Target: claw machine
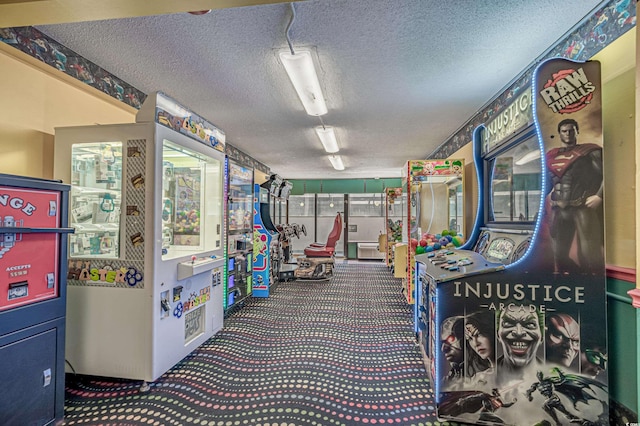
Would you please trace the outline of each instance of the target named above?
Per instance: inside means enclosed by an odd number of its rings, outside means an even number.
[[[54,176],[71,184],[70,203],[70,226],[76,229],[69,242],[67,358],[77,373],[82,374],[153,381],[222,328],[223,304],[224,236],[223,232],[224,132],[162,93],[150,95],[132,124],[56,128]]]
[[[403,292],[409,304],[414,304],[416,296],[415,291],[415,266],[414,257],[425,252],[435,250],[448,246],[460,246],[463,242],[463,234],[456,229],[451,229],[457,217],[451,217],[449,207],[450,202],[449,198],[450,186],[459,184],[461,188],[464,177],[464,159],[436,159],[434,160],[411,160],[406,163],[402,171],[402,178],[403,190],[406,194],[406,203],[403,207],[402,226],[402,243],[406,244],[407,253],[405,262],[394,266],[396,271],[399,269],[406,270],[406,274],[403,278]]]
[[[64,415],[64,394],[66,274],[66,260],[67,236],[73,230],[67,227],[67,211],[69,186],[48,180],[0,174],[0,361],[0,425],[49,425],[62,420]]]

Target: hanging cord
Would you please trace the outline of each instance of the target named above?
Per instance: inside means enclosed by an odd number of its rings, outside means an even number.
[[[322,116],[318,116],[320,122],[323,129],[324,130],[326,129],[325,124],[322,118]]]
[[[292,15],[288,25],[287,24],[286,33],[286,38],[292,55],[296,55],[295,54],[291,41],[290,36],[290,31],[291,27],[295,20],[296,14],[294,3],[290,3],[291,11],[292,11]]]

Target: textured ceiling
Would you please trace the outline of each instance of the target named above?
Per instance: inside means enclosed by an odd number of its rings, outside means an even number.
[[[317,67],[329,110],[321,121],[335,127],[346,170],[338,172],[332,168],[313,129],[321,120],[305,113],[276,54],[287,47],[286,29],[293,12],[289,3],[220,9],[205,15],[178,14],[40,26],[39,30],[144,92],[163,91],[225,131],[227,141],[288,179],[398,177],[406,160],[425,158],[496,94],[578,22],[600,4],[600,0],[541,0],[522,2],[507,0],[309,0],[295,3],[296,17],[289,34],[294,48],[312,47],[316,53]]]

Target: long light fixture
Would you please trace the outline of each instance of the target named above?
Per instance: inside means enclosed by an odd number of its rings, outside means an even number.
[[[339,155],[329,155],[329,159],[331,163],[335,170],[344,170],[345,168],[341,158]]]
[[[328,112],[325,101],[319,82],[310,50],[297,50],[295,54],[285,51],[279,53],[279,56],[302,104],[308,115],[321,116]]]
[[[541,155],[539,149],[537,149],[527,153],[517,160],[515,162],[516,165],[524,165],[532,161],[539,159]]]
[[[335,153],[339,151],[339,149],[335,133],[334,128],[330,126],[316,126],[315,130],[324,148],[327,153]]]

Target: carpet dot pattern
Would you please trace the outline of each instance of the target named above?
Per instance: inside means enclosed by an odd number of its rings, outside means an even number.
[[[414,343],[412,310],[401,293],[401,284],[384,265],[375,263],[338,263],[330,281],[296,281],[281,283],[268,299],[251,298],[244,307],[228,317],[222,330],[152,384],[148,392],[140,392],[140,381],[87,377],[67,381],[64,425],[187,425],[220,426],[251,425],[286,426],[408,425],[448,425],[453,423],[436,421],[433,396],[418,347]]]

